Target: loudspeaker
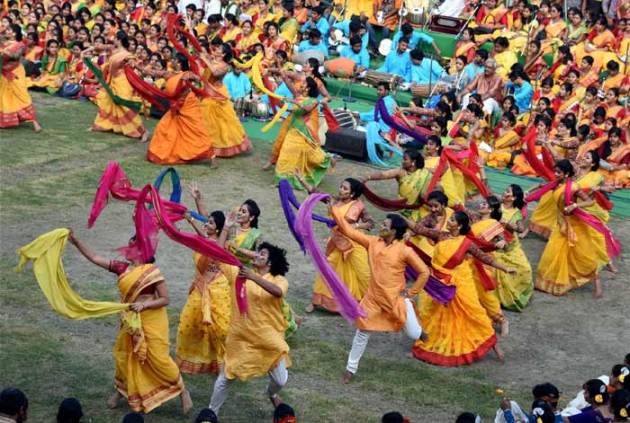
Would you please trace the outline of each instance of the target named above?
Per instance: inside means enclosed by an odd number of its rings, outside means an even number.
[[[324,146],[325,150],[332,153],[338,154],[344,157],[359,161],[367,161],[366,138],[366,133],[349,128],[340,127],[336,132],[328,131],[326,135],[326,142]]]

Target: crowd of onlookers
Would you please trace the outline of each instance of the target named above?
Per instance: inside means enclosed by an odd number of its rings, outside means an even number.
[[[537,384],[532,390],[533,401],[529,412],[523,410],[518,403],[508,398],[501,399],[494,423],[608,423],[629,421],[630,409],[630,354],[626,354],[623,364],[614,365],[609,375],[605,375],[586,381],[576,396],[560,410],[559,405],[561,393],[557,387],[550,383]],[[0,394],[0,423],[24,423],[28,417],[28,399],[21,390],[14,388],[6,388]],[[66,398],[60,403],[57,415],[57,423],[81,423],[84,415],[80,402],[75,398]],[[286,404],[280,404],[274,409],[273,423],[297,423],[298,419],[292,407]],[[194,419],[194,423],[215,423],[219,420],[213,411],[207,408],[201,410]],[[382,423],[411,423],[408,419],[398,412],[388,412],[382,416]],[[471,412],[465,412],[456,417],[455,423],[478,423],[482,421],[481,417]],[[123,417],[122,423],[141,423],[145,421],[143,414],[131,412]]]

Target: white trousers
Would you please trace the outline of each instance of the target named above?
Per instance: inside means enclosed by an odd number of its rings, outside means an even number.
[[[350,353],[349,353],[346,370],[352,373],[356,373],[358,368],[359,362],[367,346],[370,335],[370,332],[357,329],[353,341]],[[411,339],[415,341],[419,339],[422,333],[422,328],[416,316],[412,301],[405,297],[406,315],[406,320],[403,329],[404,333]]]
[[[497,101],[493,98],[489,98],[485,100],[484,99],[482,108],[485,113],[491,115],[496,111],[499,111],[501,107]],[[462,109],[464,109],[468,106],[470,99],[470,94],[466,94],[462,100]]]
[[[227,398],[229,385],[234,381],[226,378],[224,369],[222,368],[215,382],[209,408],[218,414],[221,407]],[[288,379],[288,372],[284,358],[277,364],[277,366],[268,372],[269,378],[269,383],[266,391],[268,396],[271,397],[275,396],[286,384]]]

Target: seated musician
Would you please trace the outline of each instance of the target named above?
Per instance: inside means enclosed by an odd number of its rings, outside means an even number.
[[[329,35],[330,30],[330,26],[327,19],[324,15],[324,9],[321,5],[312,9],[309,15],[309,18],[305,24],[301,26],[300,32],[305,33],[310,30],[317,29],[320,33],[320,38],[323,38],[323,40],[327,40]]]
[[[250,81],[246,74],[242,72],[241,68],[235,66],[224,76],[223,82],[227,89],[230,97],[233,100],[244,97],[250,94],[252,90],[252,86]]]
[[[392,40],[392,44],[396,45],[401,38],[407,38],[409,41],[409,48],[413,50],[414,49],[421,47],[421,42],[432,46],[437,55],[442,56],[441,51],[437,45],[432,37],[425,33],[418,31],[414,31],[413,27],[408,23],[404,23],[401,27],[399,31],[395,34]]]
[[[404,78],[407,74],[410,66],[410,56],[408,50],[409,40],[406,38],[401,38],[397,44],[397,48],[391,51],[387,56],[383,65],[377,70],[381,72],[398,75]]]
[[[414,84],[424,84],[435,83],[446,75],[446,71],[442,67],[438,61],[434,59],[425,57],[423,52],[418,47],[410,52],[410,57],[411,63],[408,72],[405,76],[405,81]]]
[[[328,49],[322,40],[322,33],[316,28],[314,28],[309,31],[308,36],[308,40],[301,41],[298,47],[298,53],[301,53],[312,50],[319,51],[323,53],[325,58],[329,57],[328,56]]]
[[[475,53],[473,61],[469,63],[465,66],[465,70],[468,77],[471,82],[478,75],[484,73],[484,65],[486,60],[488,59],[489,55],[487,51],[483,49],[478,49]]]
[[[373,0],[373,15],[368,22],[373,26],[377,26],[382,27],[382,34],[385,38],[389,37],[390,32],[395,30],[399,20],[397,12],[401,9],[403,2],[402,0]]]
[[[358,74],[369,68],[370,62],[370,58],[366,48],[363,45],[361,38],[357,36],[355,36],[350,39],[350,46],[342,46],[340,50],[340,56],[342,57],[349,58],[355,62],[357,66],[356,72]]]
[[[365,25],[361,23],[360,17],[355,15],[351,17],[351,19],[338,22],[333,25],[333,28],[341,30],[343,32],[344,36],[350,39],[355,36],[360,37],[362,44],[363,49],[367,49],[369,41],[369,36]],[[333,38],[333,34],[331,31],[331,38]]]

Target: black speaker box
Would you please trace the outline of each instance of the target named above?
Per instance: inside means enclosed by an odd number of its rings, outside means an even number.
[[[326,142],[324,146],[324,149],[329,152],[341,155],[343,157],[359,161],[367,161],[366,138],[366,133],[349,128],[340,127],[336,132],[328,131],[326,135]]]

